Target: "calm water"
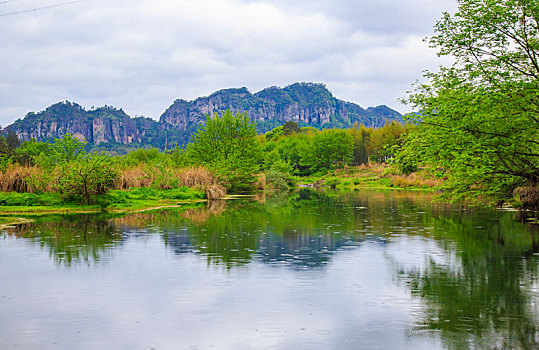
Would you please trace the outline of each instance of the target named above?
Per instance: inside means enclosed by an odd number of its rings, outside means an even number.
[[[418,193],[366,191],[337,195],[303,190],[292,197],[210,203],[186,209],[133,214],[117,218],[105,215],[49,217],[0,232],[0,349],[443,349],[492,348],[534,349],[539,347],[539,234],[534,227],[517,221],[515,213],[433,204],[429,195]]]

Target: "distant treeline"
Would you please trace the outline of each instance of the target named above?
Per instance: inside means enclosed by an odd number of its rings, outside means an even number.
[[[380,128],[367,128],[362,125],[355,124],[351,129],[331,129],[319,130],[308,127],[298,128],[295,122],[287,122],[282,126],[278,127],[267,133],[261,138],[265,157],[265,170],[282,160],[292,167],[294,174],[302,176],[327,171],[334,168],[341,168],[345,166],[355,166],[372,162],[384,162],[394,157],[397,148],[400,144],[404,135],[408,133],[410,125],[393,121]]]

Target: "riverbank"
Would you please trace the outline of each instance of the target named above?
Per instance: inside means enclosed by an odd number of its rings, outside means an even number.
[[[337,169],[324,175],[316,176],[300,177],[296,178],[298,186],[305,187],[323,188],[324,187],[345,190],[352,190],[364,188],[381,189],[428,191],[435,191],[436,187],[441,184],[441,180],[435,179],[424,171],[420,171],[407,175],[401,174],[395,167],[385,164],[371,164],[354,167],[350,167],[343,169]]]
[[[187,187],[163,190],[145,187],[122,190],[115,190],[95,198],[94,204],[84,205],[81,198],[65,199],[60,193],[44,193],[40,194],[32,193],[0,192],[0,225],[9,223],[10,216],[22,215],[35,216],[53,214],[75,214],[94,213],[106,210],[113,213],[124,213],[176,207],[199,202],[206,201],[206,195],[202,189]],[[393,167],[383,164],[374,164],[367,166],[351,167],[344,169],[339,169],[320,176],[297,177],[296,180],[299,187],[330,188],[344,190],[351,190],[364,188],[381,189],[398,189],[432,191],[438,183],[420,172],[409,175],[400,175]],[[239,197],[229,195],[224,199],[230,199]]]
[[[81,199],[64,199],[59,193],[45,193],[41,194],[8,192],[0,193],[0,227],[20,223],[22,219],[18,216],[33,217],[54,214],[82,214],[97,213],[105,210],[112,213],[125,213],[166,208],[173,208],[206,201],[204,192],[198,189],[183,187],[178,189],[161,190],[149,188],[135,188],[127,190],[115,190],[96,198],[94,204],[89,205],[81,204]]]

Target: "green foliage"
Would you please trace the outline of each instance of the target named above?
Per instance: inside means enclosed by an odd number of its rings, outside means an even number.
[[[162,190],[154,188],[135,188],[128,190],[114,190],[109,192],[108,199],[110,204],[121,204],[136,200],[156,200],[167,199],[180,200],[201,199],[205,199],[205,194],[199,190],[182,186],[174,189]]]
[[[290,135],[299,131],[298,125],[296,122],[292,121],[288,121],[284,123],[283,128],[283,134],[286,135]]]
[[[19,140],[14,133],[10,133],[6,136],[0,134],[0,171],[5,171],[9,165],[13,162],[15,155],[16,149],[20,144]]]
[[[43,150],[40,154],[34,157],[33,161],[38,165],[45,168],[50,168],[57,166],[68,164],[70,162],[78,160],[86,154],[85,150],[85,143],[80,141],[76,138],[69,134],[65,134],[62,139],[55,139],[54,143],[50,147],[46,147],[39,145],[28,145],[33,153],[37,152],[39,150]]]
[[[412,118],[420,124],[412,130],[404,150],[405,154],[417,156],[424,164],[444,171],[448,179],[445,186],[446,194],[452,198],[473,197],[500,192],[510,192],[512,188],[524,184],[535,187],[539,182],[539,126],[537,98],[539,94],[539,69],[538,60],[539,38],[539,3],[535,1],[511,0],[492,1],[488,0],[461,0],[458,11],[455,15],[446,14],[435,26],[436,34],[430,40],[431,45],[439,50],[439,54],[452,56],[455,62],[453,66],[443,68],[437,73],[426,73],[429,83],[416,85],[415,90],[408,100],[421,114]]]
[[[93,153],[77,157],[69,162],[63,163],[60,167],[58,182],[58,188],[60,192],[68,197],[75,198],[82,197],[87,205],[98,195],[106,194],[113,187],[114,183],[118,176],[117,171],[112,167],[112,163],[110,157],[100,154]]]
[[[353,146],[353,137],[345,130],[336,129],[332,130],[324,130],[314,135],[312,147],[310,154],[312,164],[311,169],[315,171],[325,170],[335,168],[340,168],[350,163],[352,158]]]
[[[409,147],[407,148],[403,148],[400,152],[399,150],[396,159],[397,167],[403,174],[407,175],[414,172],[418,171],[418,165],[419,161],[417,156],[415,153],[411,152]]]
[[[266,140],[269,141],[274,140],[278,138],[283,135],[284,131],[283,130],[283,126],[279,126],[265,133]]]
[[[5,172],[9,165],[12,164],[13,160],[14,159],[6,154],[0,154],[0,172]]]
[[[142,164],[161,164],[166,162],[166,155],[160,151],[156,148],[151,148],[147,149],[143,148],[140,148],[127,153],[125,157],[122,157],[122,161],[124,166],[136,166]]]
[[[291,178],[289,173],[283,172],[273,168],[270,169],[265,172],[266,178],[266,182],[269,187],[278,191],[288,191],[290,188],[289,182]]]
[[[38,164],[40,157],[45,157],[49,155],[51,150],[51,145],[47,143],[43,142],[38,142],[34,139],[29,140],[22,143],[20,147],[16,149],[16,157],[17,161],[21,164],[28,165],[32,166]]]
[[[64,201],[60,195],[55,193],[38,194],[32,193],[3,192],[2,192],[0,192],[0,206],[55,206],[60,205],[64,203]]]
[[[339,179],[335,178],[330,178],[325,181],[325,185],[329,186],[329,187],[334,189],[342,182]]]
[[[205,126],[199,128],[193,138],[193,142],[187,146],[189,155],[194,162],[207,166],[215,172],[220,179],[224,182],[231,192],[251,189],[251,185],[256,179],[255,174],[259,171],[260,153],[260,146],[257,140],[256,128],[246,114],[239,113],[234,115],[228,110],[219,115],[215,113],[213,117],[208,115]]]
[[[302,176],[307,176],[316,173],[321,173],[348,165],[359,165],[368,161],[370,147],[371,133],[380,134],[381,139],[386,136],[375,129],[367,129],[363,127],[359,129],[355,128],[346,130],[338,129],[332,129],[319,131],[315,129],[293,134],[265,143],[264,148],[266,153],[265,162],[265,168],[269,169],[279,158],[285,161],[292,169],[293,173]],[[406,127],[401,125],[398,132],[406,132]],[[385,141],[380,141],[380,147],[385,146]],[[387,134],[394,135],[388,131]]]
[[[185,148],[184,149],[180,147],[176,147],[172,153],[171,156],[172,162],[175,166],[179,168],[182,167],[186,167],[192,165],[192,161],[193,160],[189,159],[189,155]]]

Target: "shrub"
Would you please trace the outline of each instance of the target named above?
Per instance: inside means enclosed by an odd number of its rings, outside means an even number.
[[[58,188],[60,192],[70,198],[82,197],[87,205],[96,196],[106,193],[113,188],[119,174],[114,170],[111,164],[111,159],[107,156],[93,153],[82,156],[72,161],[62,164],[60,167],[58,183]]]
[[[278,191],[287,191],[291,188],[290,187],[287,182],[287,180],[290,175],[284,173],[272,168],[267,171],[266,172],[266,181],[269,187]]]
[[[325,184],[331,188],[334,189],[340,184],[340,180],[339,180],[336,178],[330,178],[326,180]]]

